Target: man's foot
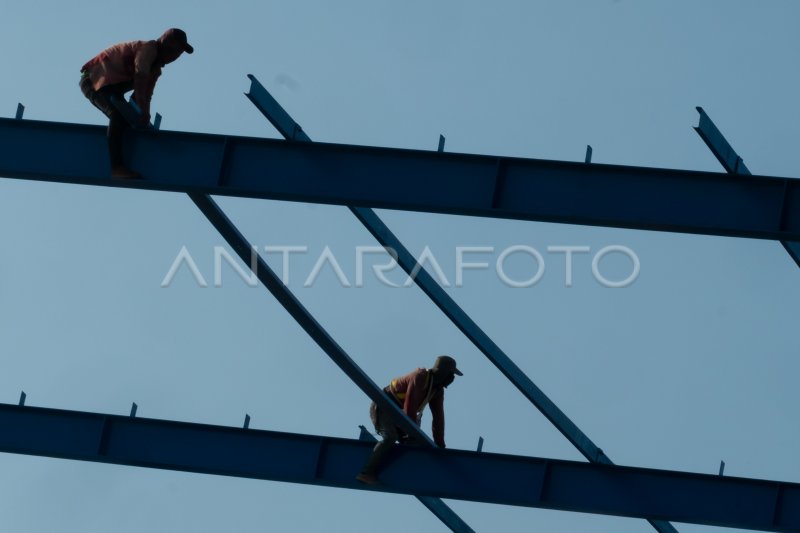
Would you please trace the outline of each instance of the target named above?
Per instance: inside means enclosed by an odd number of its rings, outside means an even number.
[[[117,179],[140,179],[143,177],[137,172],[133,171],[122,165],[118,165],[111,168],[111,177]]]
[[[377,477],[373,474],[361,472],[356,476],[356,480],[362,483],[369,485],[374,485],[379,483]]]

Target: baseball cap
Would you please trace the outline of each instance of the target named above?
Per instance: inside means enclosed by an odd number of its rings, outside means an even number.
[[[450,372],[463,377],[463,373],[457,369],[456,362],[451,356],[443,355],[436,358],[433,368],[442,370],[443,371]]]
[[[166,40],[170,40],[174,42],[179,44],[185,53],[191,54],[194,52],[194,48],[188,43],[187,35],[183,30],[176,28],[170,28],[163,33],[161,37],[162,41]]]

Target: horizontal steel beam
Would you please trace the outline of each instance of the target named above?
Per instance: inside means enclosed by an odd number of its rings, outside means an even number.
[[[441,499],[427,496],[416,496],[417,499],[433,514],[454,533],[475,533],[471,527]],[[359,440],[375,444],[377,440],[364,426],[360,426],[361,430]]]
[[[733,181],[723,174],[715,173],[592,164],[317,143],[293,142],[255,138],[166,131],[128,131],[125,147],[131,166],[147,178],[136,182],[109,179],[105,127],[10,119],[0,119],[0,176],[71,183],[319,203],[652,230],[784,240],[800,240],[800,179],[746,176]]]
[[[381,475],[382,485],[368,487],[353,480],[372,447],[371,443],[355,440],[70,411],[0,404],[0,451],[14,453],[200,473],[467,500],[481,502],[674,521],[772,531],[800,531],[800,484],[597,464],[468,451],[399,446]]]

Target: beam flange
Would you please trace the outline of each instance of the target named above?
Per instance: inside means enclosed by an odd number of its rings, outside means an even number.
[[[771,531],[800,531],[800,484],[537,458],[472,451],[428,449],[414,446],[397,446],[390,464],[381,472],[382,485],[367,487],[352,478],[373,447],[365,441],[61,410],[0,404],[0,451],[5,452],[189,472],[466,500],[470,501],[665,520]]]
[[[147,178],[134,181],[110,180],[103,127],[27,120],[0,119],[0,176],[71,183],[332,204],[489,217],[780,240],[800,240],[800,181],[786,178],[743,176],[733,181],[717,173],[593,164],[318,143],[297,143],[266,139],[165,131],[127,131],[126,151],[132,167]],[[502,168],[502,180],[498,188],[497,170]],[[224,160],[225,180],[219,179]]]

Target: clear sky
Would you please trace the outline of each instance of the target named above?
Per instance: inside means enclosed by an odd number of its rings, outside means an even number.
[[[435,150],[441,132],[448,151],[580,161],[591,143],[595,162],[715,171],[722,169],[691,127],[697,124],[696,105],[703,106],[755,174],[798,176],[800,4],[790,1],[419,1],[166,2],[0,1],[1,115],[11,117],[20,101],[29,119],[99,124],[105,120],[78,91],[79,66],[103,48],[119,41],[156,38],[169,26],[184,27],[196,51],[164,69],[152,102],[166,129],[270,137],[279,136],[244,96],[248,72],[257,76],[315,141]],[[511,245],[533,246],[544,256],[545,274],[532,288],[509,288],[492,269],[465,271],[463,285],[447,291],[561,409],[619,464],[716,473],[723,459],[729,475],[799,481],[798,385],[800,271],[777,242],[384,211],[380,215],[416,256],[428,246],[454,286],[457,246],[495,247],[495,252],[469,257],[493,263]],[[222,287],[214,287],[214,247],[225,243],[186,196],[0,179],[0,402],[15,403],[24,389],[30,405],[123,414],[137,401],[140,416],[238,426],[248,412],[254,428],[354,438],[367,419],[368,401],[262,287],[250,288],[225,264]],[[327,245],[355,286],[355,247],[376,244],[345,207],[220,198],[219,203],[256,246],[305,245],[309,252],[291,256],[289,286],[340,345],[380,385],[447,352],[455,356],[465,375],[446,391],[447,441],[451,448],[474,449],[483,435],[487,451],[579,460],[579,454],[416,288],[387,288],[367,271],[364,287],[343,287],[328,265],[309,288],[302,285]],[[19,532],[328,531],[445,531],[436,518],[410,497],[0,454],[0,529]],[[452,501],[450,505],[477,531],[652,532],[645,521]],[[591,257],[609,244],[629,247],[641,262],[639,277],[625,288],[605,288],[593,276]],[[211,286],[201,289],[184,265],[166,289],[160,284],[184,245]],[[589,246],[592,252],[575,256],[572,287],[565,287],[565,257],[546,248],[563,245]],[[603,276],[618,281],[631,273],[631,261],[612,253],[599,264]],[[534,275],[535,263],[518,253],[506,262],[507,273],[518,280]],[[682,533],[714,529],[677,524]],[[280,256],[268,253],[268,261],[281,273]]]

